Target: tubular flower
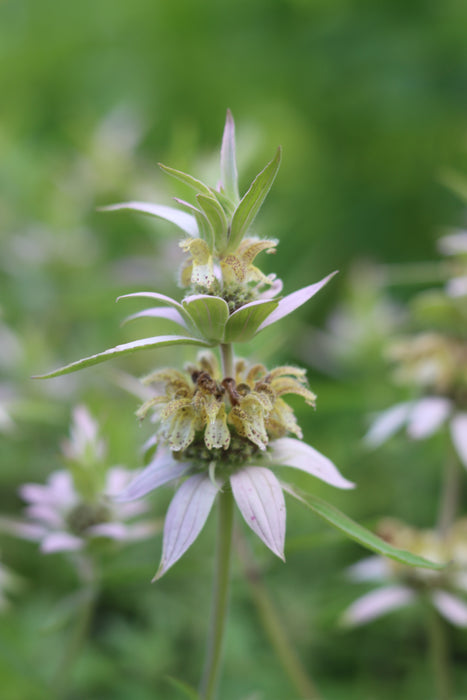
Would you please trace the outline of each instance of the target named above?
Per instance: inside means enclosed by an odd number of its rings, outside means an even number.
[[[299,437],[303,437],[292,410],[284,400],[283,395],[292,393],[302,396],[308,404],[314,406],[315,396],[306,386],[305,370],[289,366],[279,367],[269,371],[260,363],[249,368],[243,360],[236,361],[235,377],[221,377],[215,356],[211,353],[201,353],[197,365],[188,366],[186,374],[174,369],[164,369],[151,374],[142,381],[157,388],[162,386],[162,392],[145,402],[137,412],[139,418],[144,418],[150,409],[156,408],[161,435],[167,442],[171,450],[178,452],[184,450],[195,441],[199,444],[199,435],[207,450],[229,449],[232,435],[264,451],[270,440],[292,433]]]
[[[142,406],[138,413],[141,418],[154,408],[161,438],[154,458],[116,500],[123,502],[137,499],[164,484],[186,477],[170,505],[165,524],[162,561],[156,579],[160,576],[182,556],[202,529],[218,492],[224,488],[231,489],[237,504],[248,525],[278,557],[284,558],[285,506],[283,487],[270,467],[287,466],[300,469],[338,488],[352,488],[353,484],[342,477],[332,462],[311,447],[293,438],[283,437],[289,432],[302,435],[293,413],[283,399],[283,395],[292,393],[302,396],[308,404],[314,406],[315,396],[306,386],[305,371],[288,365],[268,371],[262,364],[249,365],[243,360],[236,360],[233,377],[222,377],[215,356],[208,352],[200,354],[197,365],[187,366],[185,373],[170,369],[160,370],[146,377],[144,382],[162,390]]]
[[[181,276],[181,282],[183,286],[187,286],[191,285],[200,287],[210,289],[216,279],[214,273],[214,266],[212,252],[206,242],[199,238],[189,238],[180,242],[180,246],[190,257],[187,263],[184,265]]]

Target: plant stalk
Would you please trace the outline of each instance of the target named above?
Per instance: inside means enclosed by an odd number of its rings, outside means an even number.
[[[265,632],[278,659],[299,697],[308,700],[321,700],[321,696],[314,683],[308,674],[291,644],[284,627],[262,578],[259,568],[247,543],[242,537],[237,540],[239,554],[254,603]]]
[[[460,480],[460,471],[457,457],[452,449],[445,463],[443,472],[438,520],[438,531],[440,536],[445,536],[455,519],[458,505]]]
[[[220,347],[221,356],[222,364],[223,377],[234,377],[234,361],[233,346],[230,342],[229,344],[221,344]]]
[[[215,700],[222,657],[224,635],[228,612],[232,534],[233,518],[233,497],[231,492],[227,489],[219,494],[218,501],[218,527],[216,553],[216,566],[213,593],[210,629],[207,642],[205,664],[200,687],[200,695],[203,700]]]
[[[438,612],[428,600],[426,603],[426,613],[428,624],[429,641],[431,662],[437,694],[437,700],[452,700],[451,678],[450,674],[449,659],[444,623]]]

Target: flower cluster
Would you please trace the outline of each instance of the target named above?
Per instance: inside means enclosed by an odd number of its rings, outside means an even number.
[[[63,452],[69,468],[53,472],[49,477],[46,484],[27,483],[20,488],[20,495],[27,504],[23,521],[3,517],[0,526],[3,531],[25,539],[38,542],[43,553],[84,550],[97,538],[118,541],[133,541],[146,538],[158,531],[159,525],[154,521],[132,521],[135,517],[147,512],[147,505],[142,501],[132,504],[117,504],[113,498],[124,489],[133,476],[131,471],[118,466],[107,468],[105,464],[105,445],[98,435],[98,426],[85,407],[79,405],[74,411],[70,439],[63,444]]]
[[[460,627],[467,627],[467,603],[465,599],[467,592],[467,518],[456,522],[444,536],[433,530],[418,530],[392,519],[383,520],[378,529],[381,536],[398,547],[406,549],[440,563],[449,563],[449,567],[438,572],[425,569],[411,568],[381,557],[372,557],[362,560],[348,569],[349,577],[356,582],[375,582],[383,585],[359,598],[343,614],[343,623],[351,626],[364,624],[389,612],[424,599],[436,608],[440,614],[453,624]]]
[[[397,382],[412,387],[417,396],[414,400],[394,405],[377,417],[366,437],[367,444],[374,446],[381,444],[406,424],[409,437],[416,439],[428,438],[444,424],[448,423],[453,444],[461,462],[467,467],[467,339],[465,335],[465,324],[467,295],[462,292],[462,275],[449,280],[443,289],[430,290],[417,295],[412,304],[413,318],[418,327],[422,326],[423,330],[395,341],[388,348],[388,356],[395,364],[394,377]],[[465,268],[466,249],[466,233],[446,235],[440,242],[441,251],[452,257],[453,270],[459,275],[461,263]]]
[[[125,505],[166,484],[179,484],[165,520],[161,563],[156,578],[166,572],[192,544],[204,525],[217,495],[222,491],[230,502],[231,493],[246,523],[278,557],[284,558],[285,516],[284,491],[304,500],[276,476],[276,467],[297,468],[337,488],[353,488],[353,484],[344,478],[329,459],[301,441],[302,435],[293,411],[283,397],[295,393],[313,407],[316,398],[307,385],[304,371],[290,365],[267,369],[263,364],[234,358],[234,345],[247,342],[309,300],[331,279],[332,274],[313,284],[282,297],[282,282],[273,274],[265,275],[255,264],[260,253],[274,253],[277,242],[269,237],[263,240],[254,235],[252,226],[278,172],[281,150],[255,178],[243,196],[239,196],[233,118],[228,111],[221,149],[219,185],[214,188],[185,173],[161,165],[164,171],[195,190],[195,204],[177,200],[182,209],[143,202],[130,202],[109,206],[104,209],[136,211],[167,220],[183,231],[184,237],[180,245],[186,256],[179,279],[187,294],[179,301],[154,291],[135,292],[119,298],[150,299],[153,305],[130,315],[127,320],[152,319],[156,328],[159,319],[173,323],[178,334],[153,336],[117,346],[65,366],[42,377],[58,376],[131,353],[168,346],[189,345],[204,348],[196,363],[181,369],[171,367],[154,371],[143,380],[152,393],[138,411],[140,419],[149,414],[158,427],[150,443],[149,463],[114,500]],[[376,551],[384,551],[390,556],[405,557],[316,497],[309,507],[326,520]],[[215,354],[205,349],[218,347],[220,366]],[[409,558],[411,564],[435,565]]]

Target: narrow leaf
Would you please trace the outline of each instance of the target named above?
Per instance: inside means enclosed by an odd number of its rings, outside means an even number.
[[[277,308],[278,302],[274,300],[265,300],[263,301],[257,301],[246,304],[232,314],[227,321],[225,333],[225,342],[247,342],[252,339],[265,319]]]
[[[296,291],[288,295],[279,301],[277,309],[270,314],[261,325],[258,330],[260,331],[288,315],[292,312],[311,299],[337,272],[336,271],[316,283]]]
[[[349,538],[354,540],[364,547],[381,555],[386,556],[402,564],[414,567],[422,567],[435,570],[444,570],[445,565],[430,561],[404,550],[394,547],[360,525],[341,512],[333,506],[313,495],[307,494],[303,497],[299,495],[289,487],[283,484],[283,488],[298,500],[330,524],[345,533]]]
[[[187,185],[193,189],[198,193],[202,193],[208,196],[212,196],[212,192],[211,188],[192,176],[183,172],[169,167],[159,163],[159,166],[164,172],[178,180]]]
[[[217,486],[212,483],[210,479],[202,474],[197,474],[187,479],[179,488],[171,502],[165,519],[163,541],[163,548],[161,562],[153,581],[157,580],[180,558],[196,539],[203,527],[208,517],[218,490]]]
[[[227,244],[228,222],[224,211],[218,200],[211,196],[207,196],[199,193],[196,198],[208,221],[212,229],[214,236],[214,243],[218,252],[222,252],[225,248]]]
[[[279,147],[275,156],[271,162],[259,173],[240,202],[232,218],[230,237],[228,248],[229,252],[236,250],[242,239],[253,222],[267,195],[274,181],[280,165],[281,155],[281,150]]]
[[[166,679],[175,689],[180,691],[183,696],[189,700],[202,700],[200,695],[190,686],[184,682],[172,677],[168,676],[167,675]]]
[[[136,201],[132,201],[97,208],[100,211],[112,211],[127,210],[142,213],[171,222],[187,234],[194,237],[198,236],[198,227],[194,217],[184,212],[168,206]]]
[[[116,346],[105,351],[79,360],[46,374],[33,376],[33,378],[44,379],[61,376],[114,358],[133,353],[140,350],[148,350],[166,346],[179,345],[193,345],[201,347],[210,347],[210,344],[197,338],[180,336],[155,336],[134,341]]]
[[[223,298],[200,294],[188,297],[183,301],[183,305],[192,318],[194,323],[201,334],[205,339],[211,342],[220,342],[223,340],[225,327],[229,314],[228,306]]]
[[[199,210],[198,208],[187,202],[178,198],[174,198],[178,203],[192,212],[197,224],[200,238],[206,242],[212,252],[214,245],[214,231],[209,221],[204,212]]]
[[[286,521],[285,501],[281,485],[273,473],[269,469],[262,467],[247,467],[231,475],[230,481],[234,498],[247,524],[275,555],[284,560],[284,548]]]
[[[235,128],[233,117],[230,110],[227,110],[226,120],[225,125],[222,142],[220,159],[221,169],[221,179],[222,187],[227,195],[237,202],[239,201],[238,182],[238,177],[236,161]]]

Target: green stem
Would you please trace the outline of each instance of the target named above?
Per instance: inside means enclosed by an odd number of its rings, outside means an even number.
[[[62,658],[53,683],[56,699],[66,698],[69,685],[70,676],[74,665],[87,637],[92,619],[94,611],[97,594],[96,590],[92,585],[88,589],[83,591],[84,597],[82,605],[77,612],[76,623]]]
[[[222,364],[223,377],[234,377],[234,363],[233,344],[221,344],[220,347],[221,356]]]
[[[449,665],[449,658],[444,623],[438,612],[433,606],[430,601],[426,601],[426,614],[428,622],[428,627],[430,650],[431,663],[433,670],[435,684],[437,692],[437,700],[451,700],[452,696],[451,689],[451,681]]]
[[[242,538],[238,540],[238,550],[253,600],[255,604],[262,624],[269,641],[292,685],[299,696],[308,700],[320,700],[321,696],[302,664],[298,656],[292,646],[267,589],[261,577],[261,573],[245,540]]]
[[[452,525],[456,515],[459,497],[459,485],[460,471],[457,457],[452,449],[445,463],[443,472],[441,492],[438,521],[438,531],[441,536],[445,536],[447,532]]]
[[[216,553],[216,567],[213,592],[210,630],[207,643],[205,665],[200,688],[200,695],[203,700],[215,700],[222,657],[224,633],[226,625],[228,610],[231,551],[233,516],[233,497],[231,492],[227,489],[219,494],[218,503],[218,527]]]

